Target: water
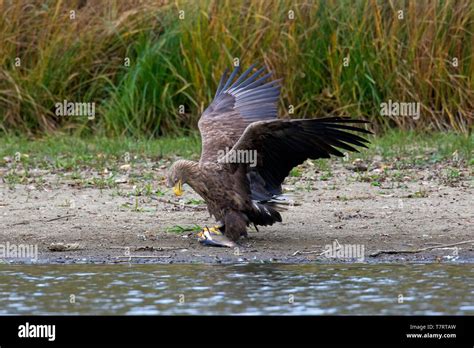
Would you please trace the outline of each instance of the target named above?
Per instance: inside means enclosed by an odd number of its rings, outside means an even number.
[[[387,314],[391,315],[428,314],[474,314],[474,268],[470,265],[442,265],[436,264],[418,265],[315,265],[244,264],[240,265],[18,265],[9,266],[0,265],[0,314],[129,314],[133,315],[184,314],[269,314],[286,315]]]

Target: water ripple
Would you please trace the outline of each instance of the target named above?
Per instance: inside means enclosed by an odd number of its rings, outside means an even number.
[[[196,265],[47,265],[0,265],[0,314],[128,314],[139,315],[176,314],[189,315],[226,314],[249,315],[265,314],[270,315],[327,315],[344,314],[457,315],[474,313],[474,269],[468,265],[308,265],[241,264],[220,266]],[[69,301],[73,294],[76,301]]]

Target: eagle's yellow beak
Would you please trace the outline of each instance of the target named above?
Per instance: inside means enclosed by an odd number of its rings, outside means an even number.
[[[173,190],[176,196],[181,196],[183,194],[182,183],[180,179],[173,188]]]

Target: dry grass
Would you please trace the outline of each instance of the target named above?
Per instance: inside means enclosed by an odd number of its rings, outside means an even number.
[[[281,115],[287,115],[292,104],[295,110],[291,117],[316,117],[330,114],[370,118],[380,131],[390,126],[404,129],[469,131],[474,117],[474,3],[468,0],[424,1],[288,1],[132,1],[40,1],[18,2],[0,0],[0,129],[6,132],[43,133],[59,129],[85,133],[101,133],[112,135],[154,136],[181,133],[186,129],[194,127],[199,115],[212,98],[220,73],[238,57],[243,68],[258,60],[284,79],[281,100]],[[55,103],[63,101],[96,102],[96,119],[59,117],[55,116]],[[389,100],[421,103],[421,118],[380,116],[380,104]],[[123,66],[125,57],[130,58],[130,67]],[[185,19],[179,20],[179,10],[184,10]],[[343,59],[349,57],[349,66],[343,66]],[[70,10],[75,10],[76,18],[70,19]],[[16,57],[21,58],[21,66],[15,66]],[[184,105],[185,114],[179,112],[179,105]],[[289,18],[289,10],[294,11],[294,19]]]

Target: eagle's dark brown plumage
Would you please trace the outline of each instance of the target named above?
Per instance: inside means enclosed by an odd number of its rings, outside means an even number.
[[[367,130],[349,125],[349,123],[367,124],[367,121],[336,117],[313,119],[301,119],[289,120],[277,119],[277,102],[280,91],[279,80],[267,81],[271,73],[261,76],[263,67],[252,74],[254,65],[236,79],[239,68],[235,69],[228,79],[226,71],[221,79],[214,99],[202,115],[198,123],[202,139],[202,154],[199,162],[180,160],[174,163],[168,176],[168,184],[175,187],[175,192],[181,195],[181,187],[185,182],[194,189],[207,203],[209,213],[217,219],[221,231],[234,241],[246,233],[248,225],[270,225],[281,221],[280,208],[284,200],[281,186],[291,169],[309,159],[328,158],[332,155],[344,156],[337,148],[349,151],[357,151],[354,146],[366,147],[367,140],[348,131],[370,134]],[[256,163],[237,163],[232,155],[244,151],[256,151]],[[225,149],[231,150],[223,155]]]

